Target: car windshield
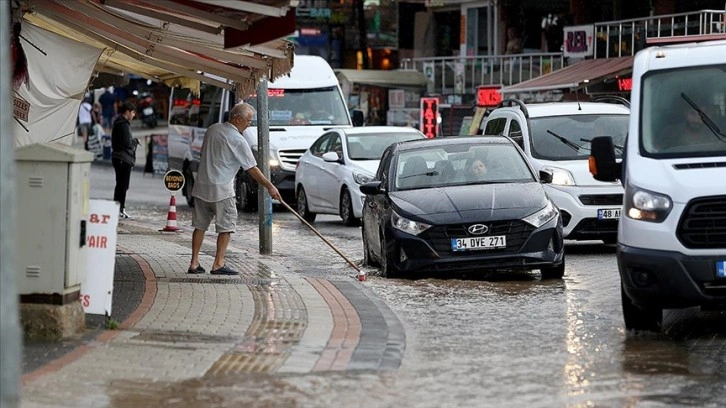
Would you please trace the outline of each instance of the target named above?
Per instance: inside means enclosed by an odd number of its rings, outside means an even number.
[[[384,150],[393,143],[398,142],[416,139],[421,139],[425,137],[422,134],[413,132],[401,132],[397,133],[393,132],[388,133],[372,133],[348,135],[346,137],[348,148],[348,155],[351,160],[380,160]]]
[[[641,110],[641,150],[645,156],[659,158],[721,156],[726,155],[726,64],[662,71],[656,71],[643,78]]]
[[[395,190],[404,190],[478,184],[532,182],[536,180],[522,155],[512,144],[496,143],[477,144],[463,143],[462,144],[442,145],[404,151],[400,153],[395,164],[396,168]]]
[[[338,125],[351,125],[345,105],[337,87],[332,86],[323,88],[309,89],[268,89],[269,126],[288,126],[292,125],[303,126]],[[256,94],[244,100],[253,106],[257,106]],[[257,126],[256,115],[250,126]]]
[[[531,139],[531,146],[532,156],[538,159],[558,161],[563,160],[580,160],[587,159],[590,154],[589,141],[593,138],[599,136],[611,136],[615,145],[623,147],[628,130],[629,114],[588,114],[584,115],[554,116],[530,119]],[[619,158],[622,151],[616,148],[616,153]]]

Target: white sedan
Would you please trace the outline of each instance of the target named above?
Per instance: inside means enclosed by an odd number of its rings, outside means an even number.
[[[357,225],[362,214],[362,204],[365,196],[359,191],[359,186],[372,180],[379,164],[383,151],[393,143],[409,140],[426,138],[421,132],[411,127],[380,126],[331,129],[316,140],[301,157],[297,165],[295,177],[297,211],[302,218],[309,222],[313,222],[318,214],[338,214],[343,219],[343,223],[350,226]]]

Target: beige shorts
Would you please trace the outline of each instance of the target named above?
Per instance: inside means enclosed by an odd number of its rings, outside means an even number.
[[[194,196],[194,206],[192,214],[192,226],[196,229],[207,231],[213,218],[215,219],[216,233],[235,232],[237,216],[236,201],[234,196],[217,202],[206,202]]]

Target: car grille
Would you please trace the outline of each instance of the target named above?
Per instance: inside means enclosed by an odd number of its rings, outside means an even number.
[[[421,238],[429,242],[439,255],[443,255],[464,256],[481,254],[481,251],[451,251],[451,238],[460,238],[480,235],[473,235],[468,233],[467,228],[474,223],[470,224],[461,224],[437,226],[433,226],[420,235]],[[488,223],[483,223],[489,227],[489,232],[485,235],[506,235],[507,248],[492,249],[488,249],[487,252],[505,253],[517,253],[526,240],[535,229],[534,227],[520,220],[513,220],[511,221],[500,221]]]
[[[608,194],[606,195],[580,195],[579,199],[583,205],[595,205],[600,206],[611,205],[615,205],[619,206],[623,204],[623,194]]]
[[[693,249],[703,249],[726,248],[726,196],[715,196],[695,199],[688,203],[681,217],[677,232],[677,236],[680,241],[685,247]]]
[[[305,152],[308,149],[287,149],[278,151],[280,160],[280,164],[281,168],[285,170],[294,171],[300,158]]]

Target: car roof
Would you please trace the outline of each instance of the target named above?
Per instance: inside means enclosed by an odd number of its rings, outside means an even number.
[[[357,135],[374,134],[397,133],[414,133],[424,135],[419,131],[413,127],[405,126],[364,126],[360,127],[344,128],[337,129],[347,135]]]
[[[509,138],[502,136],[452,136],[454,137],[449,137],[430,139],[405,141],[396,143],[396,147],[395,150],[402,151],[421,148],[422,147],[429,147],[462,144],[475,144],[479,145],[486,144],[514,144]]]
[[[631,112],[627,106],[619,104],[598,102],[550,102],[548,103],[534,103],[525,105],[530,118],[534,118],[554,116],[596,114],[623,114],[627,115]],[[516,106],[509,106],[496,109],[491,113],[505,111],[516,111],[521,110]]]

